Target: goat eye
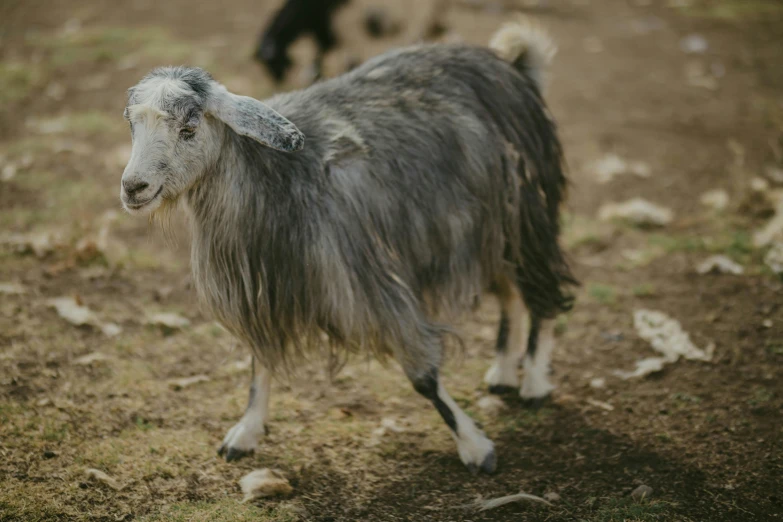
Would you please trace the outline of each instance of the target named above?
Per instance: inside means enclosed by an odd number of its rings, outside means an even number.
[[[189,140],[194,137],[195,132],[195,128],[189,128],[185,127],[187,128],[182,128],[179,133],[180,137],[181,138],[186,141]]]

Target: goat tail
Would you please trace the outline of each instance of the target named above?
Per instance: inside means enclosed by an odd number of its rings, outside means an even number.
[[[557,51],[556,45],[545,29],[528,18],[520,17],[515,21],[504,24],[493,36],[490,41],[489,46],[499,57],[512,64],[515,68],[531,77],[541,91],[543,87],[544,73]]]

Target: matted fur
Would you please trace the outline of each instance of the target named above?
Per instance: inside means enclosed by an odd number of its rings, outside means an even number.
[[[191,218],[193,277],[200,297],[224,326],[251,346],[262,364],[273,371],[290,369],[294,360],[325,347],[338,356],[360,349],[382,356],[394,354],[409,375],[440,365],[443,336],[453,331],[436,319],[470,310],[484,291],[512,282],[519,286],[529,309],[538,317],[552,317],[571,304],[562,288],[574,282],[558,244],[558,212],[565,185],[560,144],[539,90],[534,53],[507,53],[508,62],[491,50],[463,45],[424,45],[393,51],[375,58],[346,75],[265,101],[306,135],[305,149],[293,154],[274,150],[236,133],[216,118],[202,118],[218,148],[204,157],[214,157],[179,196]],[[222,89],[199,69],[164,68],[147,77],[183,78],[185,87],[195,77],[207,82],[202,111],[209,107],[209,95]],[[187,110],[192,111],[197,96],[189,97]],[[200,94],[205,85],[193,87]]]

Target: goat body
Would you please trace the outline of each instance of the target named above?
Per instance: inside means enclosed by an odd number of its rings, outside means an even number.
[[[229,458],[251,448],[266,415],[270,375],[292,367],[298,359],[321,346],[325,335],[332,354],[361,349],[397,359],[416,390],[432,401],[451,429],[463,461],[473,470],[492,471],[496,465],[492,444],[446,393],[438,377],[444,337],[454,331],[443,321],[471,308],[486,290],[500,296],[503,312],[498,339],[498,359],[485,380],[497,389],[516,385],[516,367],[525,347],[523,315],[528,308],[531,320],[522,397],[541,400],[552,389],[547,376],[552,343],[552,318],[571,304],[563,289],[574,282],[558,244],[558,213],[566,181],[563,171],[561,146],[540,92],[540,63],[547,54],[546,42],[524,27],[512,26],[497,35],[493,50],[463,45],[429,45],[402,49],[374,58],[352,72],[301,91],[276,96],[264,103],[232,94],[194,69],[168,69],[148,76],[162,99],[191,87],[204,109],[214,151],[206,155],[204,170],[179,193],[191,217],[193,273],[198,292],[223,325],[250,346],[262,370],[254,378],[254,389],[267,389],[260,400],[252,390],[248,413],[223,442]],[[169,104],[190,115],[189,98]],[[145,82],[130,97],[139,103]],[[307,137],[305,146],[297,153],[285,152],[301,148],[301,132]],[[181,132],[190,137],[190,122]],[[214,83],[202,89],[198,82]]]

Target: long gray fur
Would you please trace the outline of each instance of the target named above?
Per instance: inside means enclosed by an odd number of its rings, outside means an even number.
[[[296,359],[318,348],[325,333],[334,354],[342,355],[360,348],[381,356],[394,354],[412,379],[440,364],[442,336],[453,331],[438,320],[471,309],[480,294],[511,281],[518,285],[532,314],[547,319],[568,308],[571,301],[563,288],[574,282],[558,244],[558,211],[566,183],[556,129],[533,78],[486,49],[462,45],[432,45],[404,49],[381,55],[346,75],[267,100],[266,104],[299,128],[306,138],[303,150],[293,153],[270,149],[225,127],[218,155],[182,198],[191,215],[194,282],[202,299],[229,330],[250,345],[261,363],[273,371],[291,368]],[[210,90],[221,87],[200,69],[164,68],[151,73],[196,84],[190,102],[209,105]]]

